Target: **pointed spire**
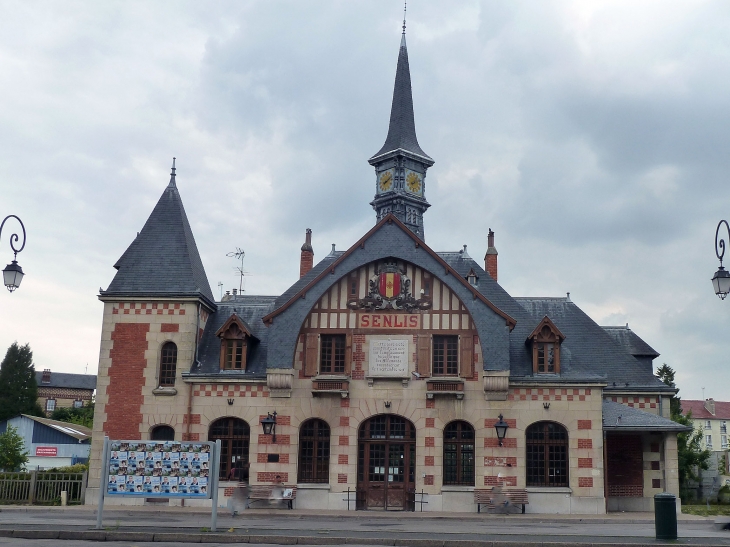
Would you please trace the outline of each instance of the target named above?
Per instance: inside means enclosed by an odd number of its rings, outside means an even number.
[[[176,174],[175,175],[176,170],[175,163],[176,158],[174,156],[171,170],[170,181],[168,187],[176,187],[176,178],[175,180]]]
[[[401,149],[424,158],[432,162],[431,158],[422,150],[418,143],[416,135],[409,64],[405,36],[405,8],[404,10],[403,32],[399,52],[394,89],[388,133],[384,145],[370,160],[371,162],[377,157],[389,152]]]
[[[200,297],[214,307],[215,302],[179,192],[175,184],[175,167],[173,162],[170,184],[169,183],[140,232],[114,266],[118,270],[107,290],[102,292],[102,296],[167,297]]]

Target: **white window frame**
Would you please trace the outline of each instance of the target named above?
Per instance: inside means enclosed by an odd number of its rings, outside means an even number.
[[[706,435],[705,439],[707,448],[710,449],[712,448],[712,435]]]
[[[706,430],[710,430],[712,428],[710,420],[706,420],[705,423],[705,428]]]
[[[56,400],[54,399],[47,399],[46,402],[45,407],[45,411],[48,412],[52,412],[55,410],[56,406]]]

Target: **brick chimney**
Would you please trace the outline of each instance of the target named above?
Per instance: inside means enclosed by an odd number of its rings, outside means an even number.
[[[42,375],[41,384],[46,384],[50,383],[51,379],[51,370],[49,369],[44,369]]]
[[[498,259],[498,253],[494,245],[494,233],[490,227],[488,234],[488,248],[485,257],[485,270],[496,282],[498,278],[498,269],[497,265]]]
[[[715,402],[713,398],[710,398],[704,401],[704,408],[714,416],[715,414]]]
[[[308,228],[306,230],[306,238],[304,243],[301,248],[300,271],[300,278],[306,275],[313,267],[313,261],[314,257],[313,248],[311,244],[311,238],[312,230]]]

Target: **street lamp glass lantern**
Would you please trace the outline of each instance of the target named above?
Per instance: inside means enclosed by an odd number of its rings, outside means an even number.
[[[730,272],[724,269],[721,265],[720,267],[712,279],[713,287],[716,295],[720,297],[723,301],[730,292]]]
[[[508,423],[503,420],[503,416],[501,413],[499,416],[499,421],[495,423],[495,428],[499,441],[499,445],[502,446],[503,440],[506,436],[506,432],[509,427]]]
[[[261,419],[261,424],[263,429],[264,435],[268,435],[275,434],[276,416],[276,411],[273,414],[269,413],[266,418]]]
[[[14,259],[3,271],[3,276],[4,284],[10,292],[12,292],[19,287],[24,275],[21,266]]]

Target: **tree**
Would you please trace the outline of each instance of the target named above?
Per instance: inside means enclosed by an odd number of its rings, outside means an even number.
[[[678,434],[677,442],[680,491],[688,489],[688,481],[699,481],[699,470],[705,470],[709,469],[710,450],[701,450],[702,431],[694,430],[691,411],[686,415],[682,414],[681,399],[677,396],[678,390],[670,401],[670,418],[676,422],[693,428],[692,431]],[[656,376],[670,387],[677,388],[674,381],[675,371],[665,363],[657,369]]]
[[[39,416],[44,416],[43,410],[37,402],[38,390],[32,358],[32,352],[28,344],[20,346],[15,341],[7,351],[6,356],[0,364],[0,421],[14,417],[20,414],[27,414]]]
[[[0,435],[0,471],[15,471],[21,469],[28,461],[28,453],[24,451],[24,443],[22,437],[17,433],[17,429],[8,425],[6,432]]]
[[[56,420],[81,425],[89,428],[93,428],[94,410],[94,403],[90,401],[87,404],[80,408],[58,408],[51,414],[50,418]]]

